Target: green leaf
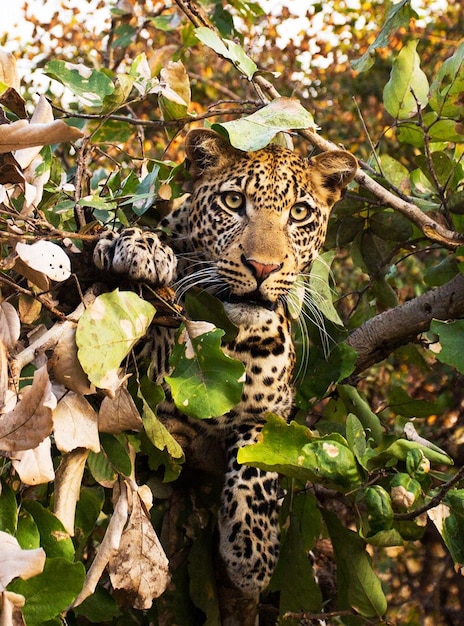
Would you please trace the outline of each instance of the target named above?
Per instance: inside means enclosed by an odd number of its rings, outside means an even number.
[[[212,129],[226,129],[230,142],[236,148],[245,151],[253,151],[266,147],[278,133],[292,129],[316,129],[312,115],[295,98],[281,97],[248,116],[220,124],[213,124]]]
[[[333,544],[337,566],[337,578],[340,608],[353,608],[365,617],[380,617],[386,612],[387,602],[380,581],[373,571],[370,558],[365,549],[363,540],[354,532],[344,527],[333,513],[324,510],[323,515]]]
[[[374,535],[381,531],[390,530],[393,523],[393,512],[391,500],[389,493],[380,485],[373,485],[367,487],[364,492],[363,502],[367,510],[367,519],[369,526],[369,531],[368,536]]]
[[[412,441],[405,439],[398,439],[388,446],[388,447],[375,457],[372,457],[368,462],[369,469],[373,469],[376,467],[383,467],[387,464],[390,465],[394,464],[395,460],[405,461],[410,450],[417,449],[421,450],[426,458],[433,462],[438,464],[453,465],[453,460],[444,452],[432,444],[428,442],[428,445],[424,445],[416,441]]]
[[[40,534],[37,526],[31,514],[24,509],[21,509],[19,513],[17,530],[16,534],[16,538],[22,549],[26,550],[35,549],[40,547]]]
[[[85,576],[85,569],[82,563],[71,563],[65,559],[59,558],[47,558],[42,573],[27,580],[17,579],[8,586],[8,590],[23,595],[26,601],[22,610],[27,626],[41,626],[47,621],[59,616],[71,604],[83,587]]]
[[[195,540],[190,551],[189,556],[188,570],[190,579],[190,596],[195,605],[203,611],[207,621],[203,622],[204,626],[215,626],[221,623],[218,601],[216,589],[214,569],[211,556],[214,552],[211,529],[207,526]]]
[[[150,407],[147,402],[143,399],[143,407],[142,418],[145,431],[149,439],[155,447],[162,451],[162,450],[166,450],[173,459],[183,460],[183,449],[169,432],[162,422],[157,418],[155,413]]]
[[[384,23],[378,35],[361,58],[351,63],[354,70],[361,72],[367,71],[374,63],[375,57],[375,51],[379,48],[387,47],[389,43],[389,37],[399,29],[408,26],[411,17],[417,17],[416,12],[410,7],[410,0],[402,0],[391,5],[389,9]]]
[[[121,437],[117,437],[106,433],[100,433],[100,442],[105,454],[113,467],[119,473],[125,476],[130,476],[132,471],[132,464],[127,450],[121,441]]]
[[[213,296],[206,291],[198,288],[192,288],[186,293],[184,308],[192,320],[210,322],[224,331],[223,342],[227,343],[231,341],[237,336],[238,330],[237,326],[232,322],[225,312],[224,305],[219,299]]]
[[[322,599],[321,592],[314,579],[313,569],[307,555],[309,550],[314,546],[315,534],[309,544],[306,540],[307,528],[319,530],[321,526],[321,516],[314,497],[309,494],[293,494],[290,523],[285,523],[281,541],[278,562],[270,584],[270,591],[280,591],[280,608],[281,616],[288,612],[320,612],[322,605]],[[285,619],[285,623],[292,624]]]
[[[165,379],[170,386],[175,404],[182,412],[192,417],[203,419],[222,416],[234,407],[241,399],[245,368],[241,362],[231,358],[224,353],[221,347],[221,338],[225,332],[208,323],[187,321],[181,328],[177,341],[171,356],[170,362],[174,369],[173,374]]]
[[[309,361],[306,366],[303,378],[297,386],[296,405],[301,408],[306,408],[317,400],[322,398],[332,384],[349,376],[353,371],[357,356],[357,352],[350,346],[345,343],[334,345],[328,357],[325,356],[323,348],[318,346],[311,348]]]
[[[301,449],[314,438],[311,432],[307,427],[300,425],[293,421],[288,424],[283,418],[270,413],[261,434],[261,441],[255,444],[242,447],[238,452],[237,460],[241,463],[253,465],[262,469],[275,471],[306,482],[308,472],[300,467]]]
[[[453,55],[444,61],[439,69],[431,86],[430,91],[430,105],[441,117],[455,117],[459,118],[462,114],[462,94],[464,91],[464,41],[458,45]]]
[[[346,436],[348,444],[355,455],[359,463],[363,466],[363,458],[367,449],[367,445],[365,432],[361,422],[354,414],[350,413],[347,417],[346,422]]]
[[[100,388],[113,390],[118,387],[119,379],[118,370],[122,360],[128,354],[139,339],[144,336],[150,324],[155,312],[154,307],[132,292],[122,292],[116,290],[97,297],[93,303],[88,307],[79,320],[76,332],[76,341],[78,348],[78,358],[90,381]]]
[[[98,586],[92,594],[78,606],[73,608],[73,612],[78,615],[82,615],[88,619],[91,623],[98,624],[109,623],[112,619],[121,615],[121,611],[117,605],[115,600],[111,595],[104,587]]]
[[[293,422],[289,424],[274,415],[270,415],[262,433],[262,442],[244,447],[239,450],[237,458],[240,463],[244,463],[267,470],[274,471],[305,481],[310,480],[314,482],[327,482],[338,488],[347,489],[359,484],[361,479],[354,456],[343,438],[335,433],[326,437],[315,439],[310,430]]]
[[[355,414],[359,419],[368,436],[372,439],[375,446],[379,445],[383,437],[383,428],[377,415],[371,409],[367,402],[361,396],[355,388],[349,385],[338,385],[337,390],[348,411]]]
[[[403,47],[398,56],[393,63],[390,79],[384,89],[383,98],[386,110],[396,119],[407,119],[413,116],[417,113],[418,107],[424,108],[428,101],[429,84],[426,76],[420,68],[420,58],[416,50],[418,42],[411,40]]]
[[[81,487],[79,499],[76,506],[75,524],[76,532],[76,537],[79,542],[75,552],[78,553],[86,548],[87,539],[96,528],[98,518],[103,508],[105,500],[105,494],[103,488],[95,485],[91,487]]]
[[[1,480],[0,485],[0,530],[15,536],[18,522],[18,509],[15,492],[13,490],[10,485],[3,480]]]
[[[59,60],[54,60],[47,63],[45,67],[45,73],[49,76],[57,80],[70,89],[74,95],[81,99],[84,104],[93,107],[102,107],[105,97],[113,93],[114,87],[112,80],[104,73],[80,64],[74,64]]]
[[[258,69],[258,68],[252,59],[248,57],[242,48],[233,41],[225,39],[221,39],[214,31],[206,27],[199,27],[194,31],[197,38],[204,44],[212,49],[221,56],[232,61],[236,68],[250,80]]]
[[[73,561],[75,552],[72,540],[59,519],[50,511],[44,507],[39,502],[32,500],[24,500],[22,506],[32,517],[38,529],[40,536],[40,543],[49,558],[61,557],[69,561]]]
[[[105,454],[101,450],[98,454],[90,450],[87,460],[87,465],[94,479],[103,486],[109,486],[117,479],[117,473]]]
[[[428,511],[428,515],[434,523],[451,555],[456,566],[462,573],[464,564],[464,489],[455,489],[449,491],[439,505]]]
[[[464,320],[454,320],[449,322],[445,322],[437,320],[433,320],[430,326],[430,332],[439,336],[439,344],[433,344],[433,351],[438,360],[442,362],[455,367],[459,372],[464,373]]]
[[[409,171],[407,168],[396,159],[387,154],[382,154],[380,160],[382,173],[386,179],[392,183],[397,187],[405,194],[410,194],[411,190],[410,188]],[[392,211],[384,212],[375,213],[374,216],[381,215],[399,216],[404,222],[409,223],[402,215]],[[390,237],[384,237],[388,239]]]

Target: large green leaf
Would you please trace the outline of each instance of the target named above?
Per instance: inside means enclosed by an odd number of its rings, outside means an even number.
[[[221,347],[221,338],[225,332],[206,322],[197,322],[187,321],[182,327],[171,357],[170,363],[175,367],[172,375],[166,378],[171,390],[175,404],[182,412],[192,417],[202,419],[221,416],[228,412],[240,401],[244,379],[245,368],[241,362],[231,358],[225,354]]]
[[[433,344],[433,350],[437,358],[442,362],[455,367],[459,372],[464,373],[464,320],[454,320],[449,322],[445,322],[437,320],[433,320],[430,327],[430,331],[439,336],[439,343]]]
[[[277,133],[292,129],[317,129],[312,116],[296,98],[281,97],[250,115],[239,119],[213,125],[213,129],[226,129],[230,142],[235,147],[244,151],[255,151],[268,145]]]
[[[83,587],[85,576],[85,566],[81,563],[72,563],[65,559],[59,558],[47,558],[42,573],[27,580],[18,579],[9,585],[7,589],[24,596],[26,601],[22,610],[27,626],[41,626],[47,621],[59,616],[71,604]]]
[[[393,63],[390,79],[384,89],[383,98],[386,110],[396,119],[407,119],[413,116],[417,113],[418,107],[422,109],[427,104],[429,88],[428,80],[425,74],[420,67],[420,58],[416,50],[418,42],[411,39],[403,48]]]
[[[380,581],[373,571],[370,558],[365,549],[364,541],[354,532],[344,527],[333,513],[323,510],[323,516],[327,526],[334,549],[337,566],[337,577],[340,608],[353,608],[365,617],[381,617],[387,609],[387,602]]]
[[[348,489],[360,484],[361,478],[354,454],[349,448],[345,440],[338,433],[315,439],[310,430],[293,422],[287,425],[284,420],[274,415],[270,415],[262,433],[262,441],[256,444],[243,447],[238,452],[238,461],[267,470],[276,471],[285,475],[307,481],[327,483],[343,490]]]
[[[74,95],[81,99],[87,105],[93,107],[102,107],[105,97],[113,93],[114,89],[113,81],[105,73],[80,64],[74,64],[59,60],[48,61],[45,67],[45,71],[48,75],[57,80],[70,89]]]
[[[138,340],[144,336],[155,313],[154,307],[132,292],[122,292],[117,290],[97,297],[93,303],[89,306],[79,320],[76,332],[76,341],[78,348],[78,359],[89,378],[97,387],[114,391],[119,383],[118,371],[122,360],[130,351]]]
[[[68,533],[65,529],[61,521],[50,511],[44,507],[39,502],[32,500],[24,500],[22,506],[32,517],[38,529],[40,536],[40,543],[49,558],[57,558],[61,557],[69,561],[73,561],[75,552],[73,543]]]

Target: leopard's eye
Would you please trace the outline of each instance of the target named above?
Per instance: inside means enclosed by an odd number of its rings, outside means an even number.
[[[229,209],[238,212],[244,209],[246,200],[244,195],[242,193],[234,191],[229,191],[224,193],[220,196],[225,206]]]
[[[290,210],[290,219],[294,222],[300,223],[306,221],[311,215],[311,207],[307,204],[302,202],[294,204]]]

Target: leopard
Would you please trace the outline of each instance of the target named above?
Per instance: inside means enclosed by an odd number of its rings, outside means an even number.
[[[276,565],[279,552],[279,503],[281,496],[278,473],[238,463],[237,454],[242,447],[259,442],[268,414],[273,413],[289,421],[294,401],[295,351],[289,302],[298,277],[306,272],[324,244],[330,212],[356,174],[357,159],[343,149],[324,152],[307,158],[275,142],[252,152],[233,147],[227,139],[209,128],[194,128],[185,136],[185,150],[192,190],[187,200],[161,221],[159,232],[134,226],[102,234],[93,254],[94,262],[101,269],[155,286],[172,286],[181,298],[192,287],[201,288],[221,301],[227,316],[238,329],[235,337],[224,343],[223,350],[229,356],[242,362],[246,373],[240,401],[226,414],[201,421],[201,427],[219,438],[225,451],[226,463],[217,521],[220,554],[231,584],[247,596],[254,596],[266,589]],[[153,379],[161,383],[169,372],[169,353],[175,340],[174,331],[167,339],[158,332],[149,348],[153,353]],[[168,395],[158,408],[159,417],[167,424],[180,421],[198,435],[200,427],[176,408]]]

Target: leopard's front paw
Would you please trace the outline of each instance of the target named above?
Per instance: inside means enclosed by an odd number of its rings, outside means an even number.
[[[175,278],[177,264],[177,260],[172,249],[161,241],[155,233],[142,231],[138,228],[126,228],[119,233],[112,231],[106,232],[100,239],[95,248],[93,255],[94,264],[101,269],[126,275],[130,279],[149,283],[158,286],[171,284]]]

